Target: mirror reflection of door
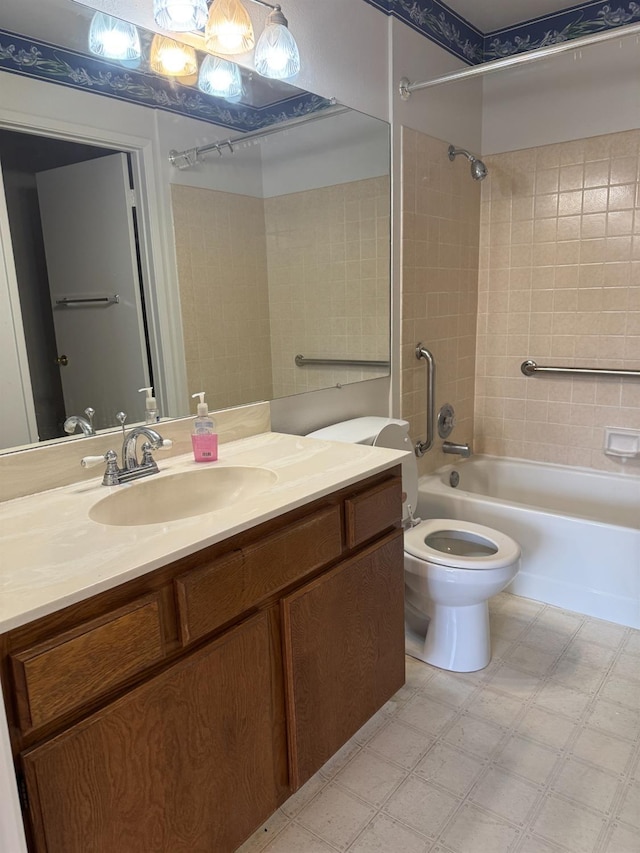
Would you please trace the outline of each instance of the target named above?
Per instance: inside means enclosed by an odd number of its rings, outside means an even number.
[[[64,435],[63,423],[70,414],[81,415],[89,405],[96,410],[94,425],[97,429],[116,424],[115,413],[123,409],[135,421],[142,404],[137,389],[152,383],[145,332],[145,323],[131,172],[126,154],[96,147],[12,132],[0,132],[0,154],[28,362],[40,441]]]

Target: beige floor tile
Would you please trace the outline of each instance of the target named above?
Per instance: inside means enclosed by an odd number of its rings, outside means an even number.
[[[551,679],[568,687],[584,692],[594,693],[601,685],[606,675],[606,670],[599,667],[580,663],[574,659],[563,655],[551,673]]]
[[[467,793],[482,771],[485,765],[483,761],[454,749],[446,744],[441,743],[433,746],[417,765],[414,771],[415,775],[444,787],[455,795],[460,797]]]
[[[361,746],[365,744],[382,728],[389,722],[389,715],[379,711],[359,729],[353,737],[352,741]]]
[[[537,620],[536,624],[564,635],[568,637],[572,637],[586,621],[586,617],[579,614],[554,607],[547,607]]]
[[[265,849],[265,853],[302,853],[335,853],[336,848],[319,839],[302,827],[295,824],[289,824]]]
[[[338,773],[346,763],[348,763],[360,749],[360,745],[353,740],[350,740],[333,756],[323,765],[319,772],[324,779],[330,779]]]
[[[582,638],[578,634],[571,642],[563,654],[563,658],[570,658],[581,664],[602,669],[607,668],[612,662],[616,653],[615,649],[589,642]]]
[[[543,744],[557,748],[564,747],[574,731],[574,723],[565,717],[534,705],[528,709],[523,718],[518,724],[517,729],[519,733]]]
[[[323,789],[297,816],[296,822],[314,834],[340,850],[345,850],[372,818],[375,814],[375,810],[336,786],[332,784]]]
[[[640,782],[636,781],[627,786],[623,794],[620,805],[617,810],[617,815],[618,819],[629,824],[636,830],[640,831]]]
[[[534,836],[527,835],[522,840],[520,844],[517,848],[517,853],[562,853],[562,849],[556,845]]]
[[[582,626],[579,630],[576,636],[579,640],[584,640],[613,649],[617,649],[623,641],[627,630],[625,627],[604,621],[590,618]]]
[[[560,772],[553,782],[552,789],[569,798],[603,813],[609,814],[611,806],[620,786],[620,782],[617,776],[595,768],[576,760],[569,759],[564,761]]]
[[[513,849],[520,836],[519,830],[504,821],[477,808],[470,804],[465,804],[448,826],[442,836],[444,843],[456,853],[507,853]]]
[[[623,646],[625,653],[632,654],[636,656],[640,656],[640,630],[633,630],[627,638]]]
[[[640,849],[640,833],[628,827],[614,824],[602,849],[602,853],[637,853]]]
[[[414,776],[410,776],[392,795],[384,806],[385,813],[430,838],[435,838],[459,804],[459,799],[438,789],[429,783]]]
[[[373,750],[403,768],[410,769],[415,765],[433,743],[433,738],[421,732],[393,720],[390,722],[369,741],[367,748]]]
[[[591,696],[556,682],[551,681],[545,684],[535,699],[535,704],[552,712],[562,714],[577,721],[583,716],[590,701]]]
[[[425,695],[421,694],[412,698],[398,713],[396,719],[430,734],[437,735],[456,715],[457,711],[448,705],[432,700]]]
[[[506,744],[495,760],[499,766],[523,777],[536,784],[542,785],[547,783],[560,758],[560,752],[532,741],[518,735],[513,735]]]
[[[340,785],[372,805],[380,806],[388,796],[400,783],[406,776],[406,771],[391,764],[371,751],[365,748],[335,776],[333,782]]]
[[[517,596],[511,595],[511,601],[505,601],[505,607],[509,613],[531,621],[545,610],[545,605],[535,600]]]
[[[632,710],[604,699],[597,699],[589,713],[587,720],[588,725],[626,739],[633,740],[640,735],[640,710]]]
[[[435,676],[437,672],[434,668],[429,666],[425,663],[407,655],[405,658],[405,675],[406,685],[412,688],[421,689]]]
[[[522,702],[499,693],[487,687],[477,693],[469,703],[466,709],[468,713],[499,725],[507,727],[511,726],[522,711]]]
[[[503,692],[515,699],[519,701],[525,701],[532,697],[534,693],[538,690],[543,682],[540,677],[524,671],[513,666],[508,663],[502,663],[492,675],[489,683],[492,688]]]
[[[553,654],[560,655],[571,640],[573,632],[569,632],[561,630],[556,627],[552,627],[539,622],[535,622],[520,639],[527,645],[536,647]]]
[[[380,814],[369,824],[349,849],[349,853],[401,853],[426,853],[430,850],[432,843],[384,814]]]
[[[611,669],[612,674],[621,678],[626,678],[634,682],[640,682],[640,662],[637,656],[623,652],[614,663]]]
[[[283,828],[288,825],[289,819],[283,810],[279,809],[238,849],[237,853],[261,853],[265,848]]]
[[[534,646],[529,646],[520,642],[512,647],[509,653],[505,656],[505,660],[519,669],[539,676],[547,674],[555,664],[558,658],[557,654],[539,648]]]
[[[492,659],[503,659],[507,656],[509,651],[513,646],[515,641],[504,638],[492,633],[491,640],[491,649]]]
[[[505,730],[482,720],[479,720],[465,714],[455,721],[443,737],[446,742],[455,747],[471,753],[480,758],[488,758],[505,735]]]
[[[623,773],[630,764],[634,751],[628,742],[591,728],[587,727],[582,730],[571,749],[572,754],[596,766],[616,774]]]
[[[574,853],[592,853],[596,848],[600,834],[606,824],[606,819],[578,805],[551,795],[546,797],[542,807],[537,817],[533,822],[531,827],[534,833],[549,841],[561,843],[564,848],[570,850]]]
[[[497,613],[491,617],[491,632],[497,636],[501,637],[507,640],[516,640],[531,626],[531,619],[522,616],[514,615],[507,611],[503,611]]]
[[[607,678],[600,692],[601,697],[620,704],[633,710],[640,708],[640,683],[630,681],[615,674],[611,673]]]
[[[328,783],[326,779],[319,773],[317,773],[309,780],[285,802],[281,808],[282,812],[289,818],[292,818],[318,794]]]
[[[495,813],[513,823],[524,826],[539,797],[538,790],[535,785],[520,779],[497,767],[490,767],[479,779],[469,797],[470,801],[476,805]]]
[[[475,684],[471,683],[456,675],[439,671],[433,678],[425,689],[425,694],[431,698],[445,703],[456,709],[462,707],[477,688]]]

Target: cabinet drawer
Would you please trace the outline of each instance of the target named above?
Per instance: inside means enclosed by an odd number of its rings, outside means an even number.
[[[152,594],[104,616],[83,624],[52,639],[11,655],[11,664],[16,685],[17,707],[20,724],[23,730],[34,729],[77,707],[107,693],[111,689],[164,657],[164,647],[160,616],[159,595]]]
[[[400,523],[402,512],[402,490],[401,477],[396,477],[387,481],[345,501],[346,540],[348,548],[354,548],[386,530]]]
[[[342,551],[340,507],[334,506],[319,511],[280,532],[267,537],[226,557],[191,570],[175,580],[180,630],[183,644],[196,641],[289,584],[339,557]]]

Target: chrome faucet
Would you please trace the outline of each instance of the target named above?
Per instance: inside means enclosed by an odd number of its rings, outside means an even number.
[[[82,467],[90,467],[105,460],[107,464],[102,483],[106,486],[114,486],[157,473],[159,469],[152,455],[153,450],[170,448],[172,444],[171,440],[166,440],[155,430],[147,426],[133,427],[125,436],[122,447],[122,467],[118,468],[118,459],[116,451],[110,450],[102,456],[96,456],[84,457],[81,461]],[[137,440],[141,435],[147,439],[142,446],[142,458],[139,462],[137,455]]]
[[[72,415],[65,420],[63,427],[67,434],[73,434],[78,426],[79,426],[84,436],[91,436],[96,434],[92,423],[95,410],[91,407],[87,407],[85,410],[86,419],[81,416]]]
[[[463,458],[468,458],[471,454],[471,449],[469,443],[460,444],[447,441],[444,441],[442,447],[442,452],[446,454],[455,454],[459,455]]]

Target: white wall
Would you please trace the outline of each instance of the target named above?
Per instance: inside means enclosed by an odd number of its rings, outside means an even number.
[[[567,141],[640,127],[640,54],[636,37],[627,37],[486,76],[484,80],[482,146],[481,153],[485,155]],[[440,87],[455,95],[455,83]]]

